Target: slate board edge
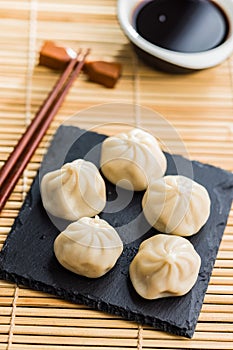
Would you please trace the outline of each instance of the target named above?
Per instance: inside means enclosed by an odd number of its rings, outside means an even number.
[[[127,321],[133,321],[139,323],[137,324],[152,326],[155,330],[159,330],[171,333],[172,334],[188,338],[192,338],[195,330],[191,329],[186,329],[174,326],[164,321],[134,312],[128,309],[117,307],[111,304],[100,301],[92,297],[79,294],[67,293],[67,291],[61,288],[60,288],[59,292],[51,286],[38,281],[34,281],[32,285],[31,280],[25,277],[19,276],[17,274],[8,272],[4,270],[0,270],[0,278],[10,282],[16,283],[18,286],[22,285],[31,289],[42,292],[51,294],[60,298],[67,301],[77,304],[82,304],[99,311],[108,313],[113,315],[120,316]]]

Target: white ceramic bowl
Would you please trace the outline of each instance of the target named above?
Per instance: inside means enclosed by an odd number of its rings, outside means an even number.
[[[117,9],[119,22],[124,33],[133,44],[138,54],[147,62],[161,69],[171,72],[182,73],[209,68],[219,64],[231,55],[233,51],[233,0],[215,0],[214,2],[222,9],[226,16],[229,24],[229,31],[227,36],[223,43],[212,49],[206,51],[190,53],[174,51],[157,46],[151,43],[138,34],[132,23],[133,13],[142,0],[118,0]]]

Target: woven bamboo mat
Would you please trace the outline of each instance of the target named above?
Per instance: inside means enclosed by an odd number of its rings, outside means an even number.
[[[37,67],[38,52],[44,40],[50,39],[75,48],[92,48],[91,59],[117,60],[123,63],[123,76],[113,90],[88,82],[84,74],[79,77],[16,187],[0,216],[0,241],[1,247],[10,230],[39,166],[49,140],[62,122],[73,114],[86,108],[105,103],[117,102],[138,104],[152,109],[162,114],[176,129],[186,146],[191,158],[215,165],[233,171],[233,57],[216,68],[185,76],[174,76],[155,71],[138,61],[121,31],[116,18],[116,0],[90,0],[86,2],[79,0],[23,0],[9,1],[0,0],[0,76],[0,167],[4,162],[57,78],[57,73],[43,67]],[[115,350],[134,349],[150,350],[155,349],[214,349],[219,350],[233,349],[233,209],[228,222],[193,339],[189,340],[153,330],[119,318],[60,300],[52,296],[37,292],[0,280],[0,349],[75,350],[111,349]],[[150,130],[156,134],[156,126],[152,117],[135,113],[135,116],[119,115],[119,122],[132,123]],[[78,120],[80,127],[88,128],[100,122],[98,115]],[[164,132],[163,136],[172,151],[179,154],[181,144]],[[112,121],[110,114],[105,121]]]

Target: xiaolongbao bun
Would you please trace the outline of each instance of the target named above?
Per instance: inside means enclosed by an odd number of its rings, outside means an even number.
[[[44,207],[48,212],[57,217],[73,221],[85,216],[93,216],[102,211],[106,203],[106,194],[105,183],[96,166],[92,163],[82,159],[78,159],[70,163],[67,163],[61,167],[61,169],[47,173],[43,178],[41,184],[41,195]]]
[[[130,265],[130,277],[133,285],[138,294],[147,299],[155,299],[163,297],[176,296],[180,296],[186,294],[193,286],[197,279],[201,263],[201,259],[191,243],[186,239],[182,237],[167,235],[163,234],[159,234],[145,241],[140,245],[139,250]]]
[[[107,179],[114,184],[117,184],[120,180],[119,186],[128,189],[133,189],[137,191],[145,190],[151,177],[159,178],[163,176],[166,170],[167,162],[165,157],[156,139],[150,134],[142,130],[136,128],[127,132],[106,138],[102,145],[101,158],[101,170]]]
[[[192,180],[186,177],[177,175],[177,176],[170,175],[157,180],[152,181],[144,195],[142,202],[143,211],[146,218],[149,223],[161,232],[175,234],[181,236],[189,236],[197,233],[206,222],[210,213],[210,199],[207,191],[203,186]]]
[[[62,265],[67,269],[77,274],[92,278],[96,278],[101,276],[108,272],[115,264],[122,252],[123,248],[122,242],[118,234],[113,227],[108,224],[105,220],[100,219],[96,216],[95,218],[84,217],[69,225],[56,239],[54,243],[54,251],[57,258],[61,265]]]

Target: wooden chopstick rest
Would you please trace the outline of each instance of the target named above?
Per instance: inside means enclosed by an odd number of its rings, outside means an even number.
[[[86,63],[83,69],[90,81],[100,84],[108,88],[113,88],[116,84],[121,75],[122,69],[122,65],[117,62],[109,62],[101,60],[96,61],[90,61]],[[45,66],[57,70],[63,70],[71,60],[77,57],[76,53],[73,49],[59,46],[55,43],[51,41],[46,41],[43,45],[40,51],[39,61],[39,65]]]
[[[86,62],[83,69],[84,71],[88,76],[90,81],[98,83],[108,88],[113,88],[117,82],[121,75],[122,70],[122,66],[121,64],[116,62],[98,61],[89,61],[91,62]]]
[[[50,41],[46,41],[43,45],[40,51],[39,61],[39,65],[41,65],[57,70],[61,70],[65,69],[65,68],[70,61],[71,59],[75,59],[77,56],[77,54],[73,49],[59,46],[54,43],[54,42]]]

